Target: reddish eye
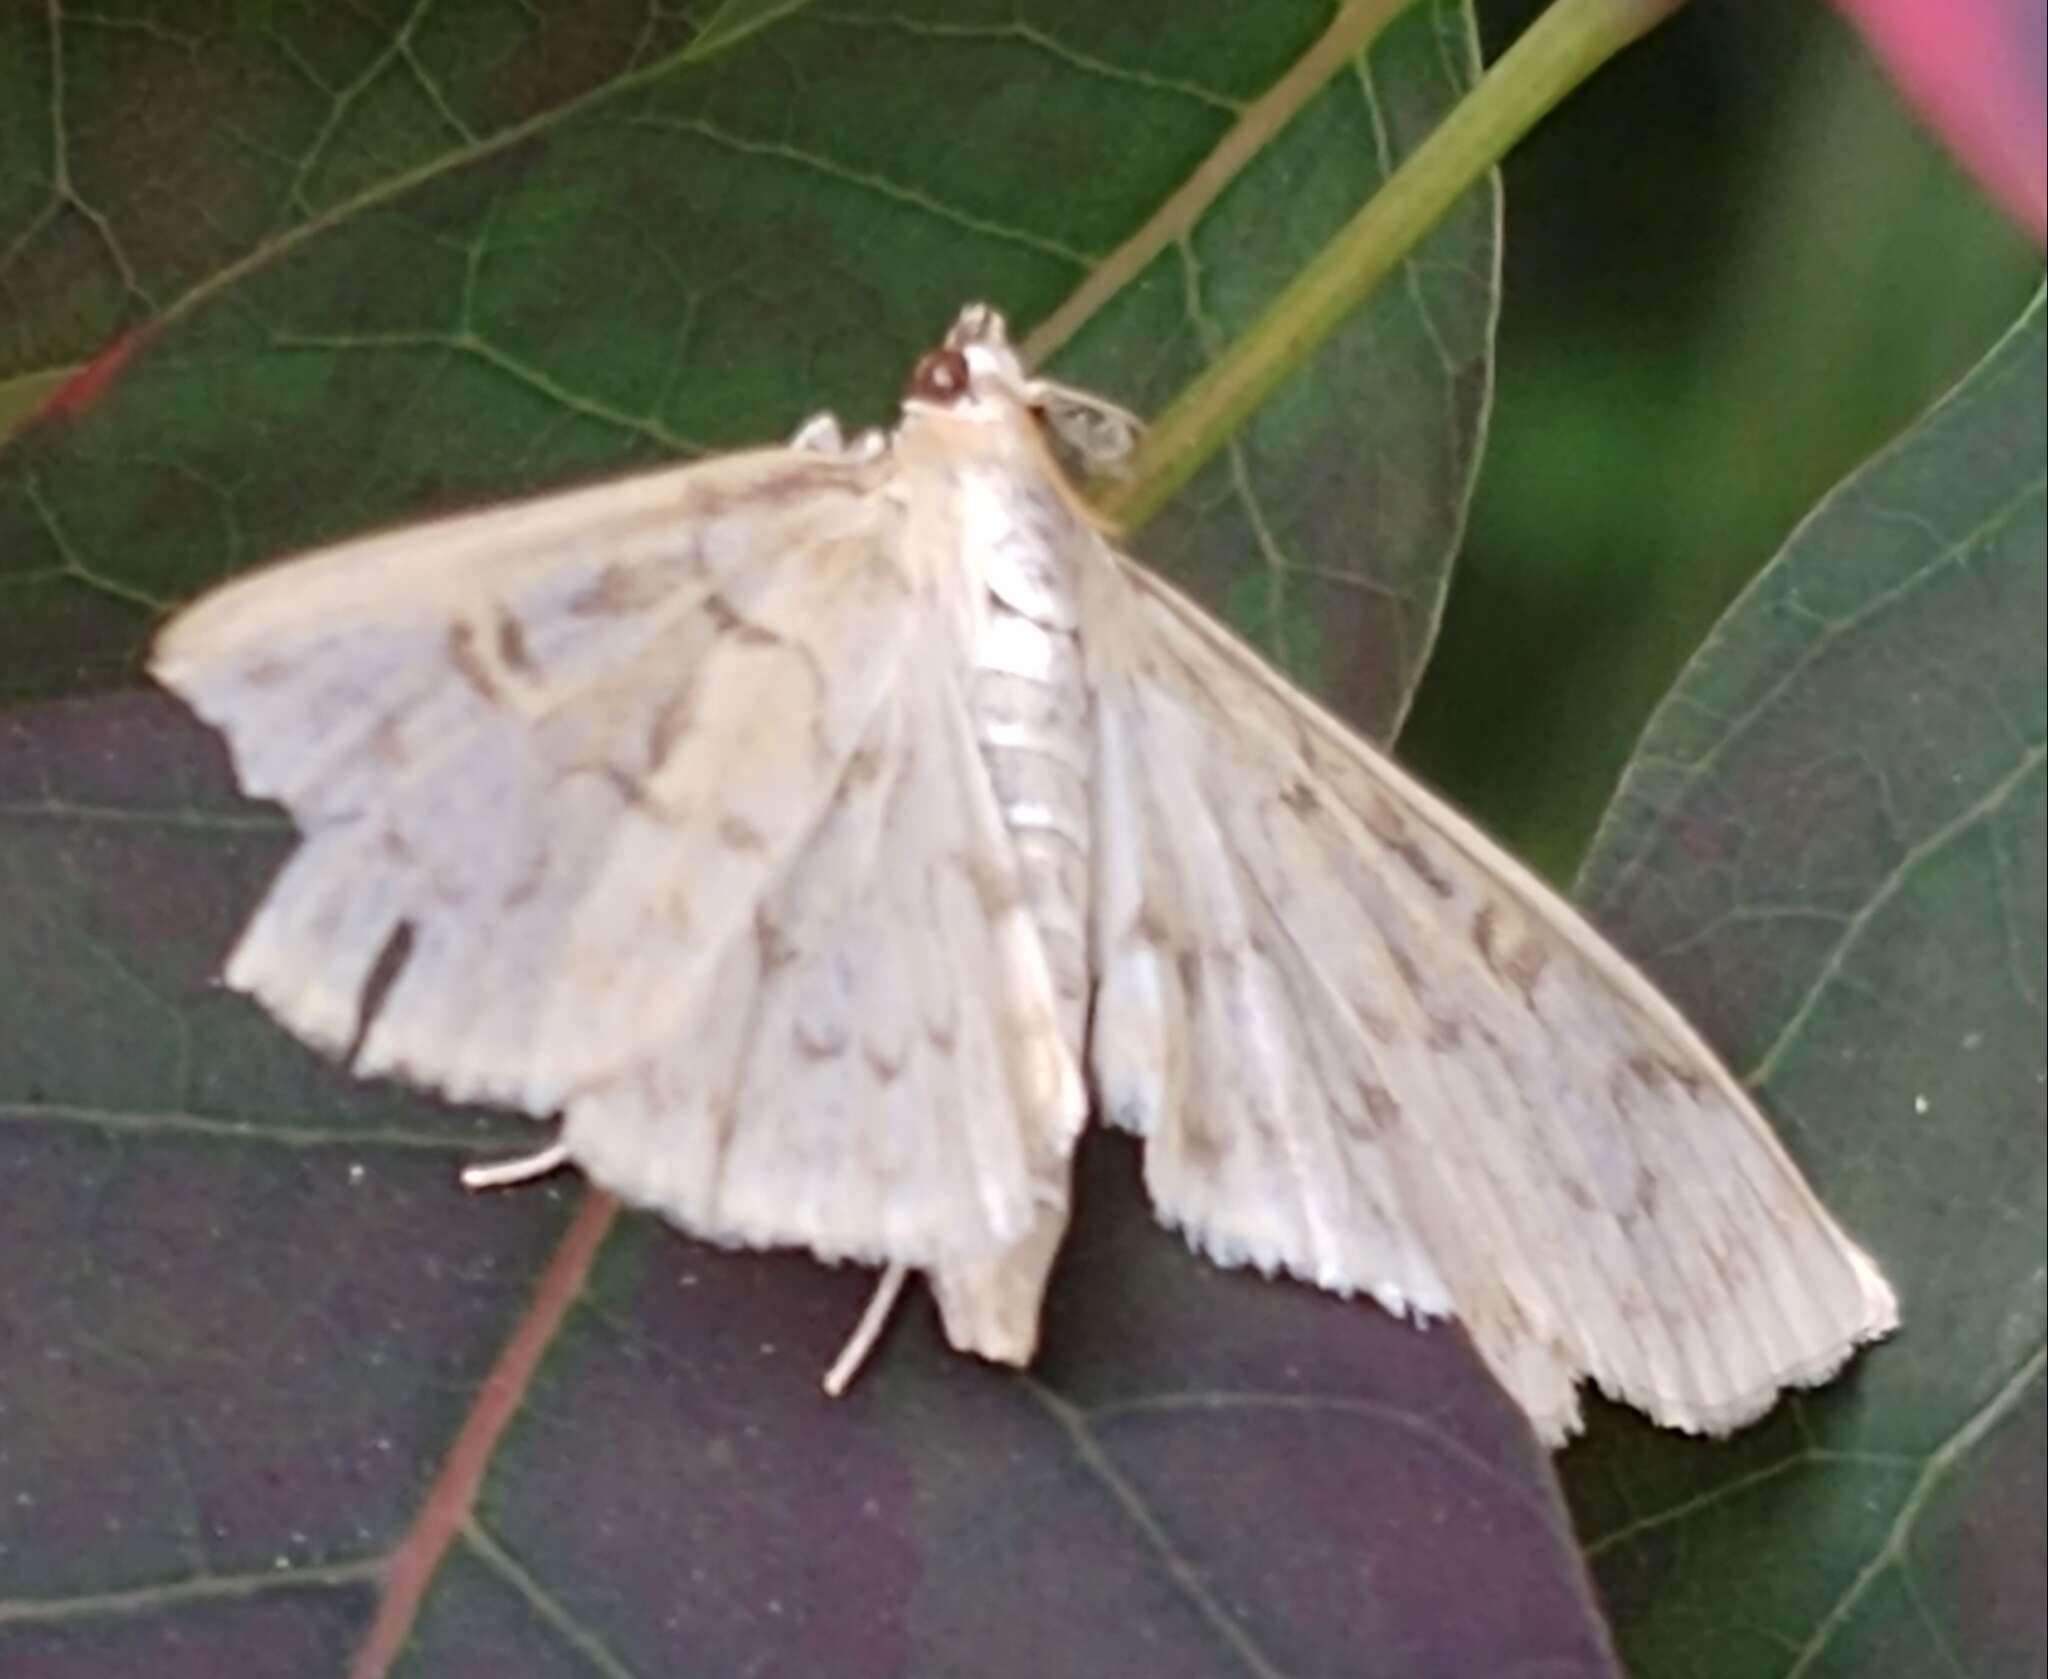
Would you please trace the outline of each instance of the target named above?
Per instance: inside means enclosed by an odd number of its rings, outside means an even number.
[[[958,349],[946,347],[928,352],[919,359],[912,371],[906,393],[909,397],[941,405],[950,405],[968,393],[969,370],[964,356]]]

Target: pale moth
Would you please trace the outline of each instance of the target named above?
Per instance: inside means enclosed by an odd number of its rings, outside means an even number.
[[[1177,592],[1118,551],[1062,478],[1045,427],[1099,462],[1129,450],[1135,422],[1111,405],[1026,375],[994,311],[971,306],[913,373],[896,430],[848,441],[821,415],[791,442],[346,543],[227,584],[175,618],[154,646],[152,672],[227,736],[243,787],[285,805],[304,837],[230,957],[226,981],[356,1070],[561,1120],[553,1147],[467,1180],[509,1183],[571,1161],[599,1185],[703,1238],[882,1265],[883,1284],[827,1385],[844,1387],[910,1271],[928,1278],[953,1347],[1023,1366],[1068,1214],[1070,1156],[1089,1113],[1142,1136],[1144,1178],[1159,1215],[1218,1263],[1256,1265],[1421,1318],[1452,1314],[1548,1443],[1575,1431],[1581,1377],[1672,1427],[1719,1434],[1760,1415],[1782,1388],[1818,1383],[1897,1321],[1887,1282],[1825,1212],[1746,1095],[1674,1009],[1561,899]]]

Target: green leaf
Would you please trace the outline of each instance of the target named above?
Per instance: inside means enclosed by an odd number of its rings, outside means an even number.
[[[40,191],[20,191],[12,231],[30,298],[19,329],[24,375],[86,352],[76,320],[129,331],[104,390],[95,364],[0,461],[0,685],[22,698],[106,687],[131,677],[154,616],[239,567],[382,523],[656,460],[783,435],[819,406],[862,424],[888,417],[905,368],[970,297],[999,304],[1059,373],[1150,412],[1186,383],[1344,221],[1472,78],[1475,48],[1463,8],[1446,0],[1414,10],[1361,61],[1345,57],[1397,6],[1286,0],[1250,16],[1163,27],[1134,7],[1022,25],[1003,8],[721,8],[702,34],[569,15],[483,41],[278,22],[172,46],[152,31],[85,31],[112,92],[146,84],[151,103],[122,115],[131,148],[157,106],[203,128],[211,90],[247,98],[182,155],[189,212],[156,244],[164,185],[146,170],[131,199],[59,149]],[[1434,633],[1490,390],[1496,212],[1490,189],[1463,203],[1418,257],[1233,444],[1142,546],[1153,563],[1178,571],[1367,727],[1386,728],[1406,705]],[[83,95],[46,63],[23,93],[70,114]],[[32,254],[90,232],[102,263],[74,251],[45,278]]]
[[[1755,1088],[1825,1199],[1882,1264],[1901,1295],[1903,1330],[1836,1383],[1726,1444],[1683,1443],[1609,1417],[1565,1461],[1568,1486],[1631,1671],[1641,1679],[1867,1679],[2040,1674],[2047,1655],[2040,1614],[2044,1474],[2044,961],[2048,961],[2048,677],[2044,677],[2044,330],[2041,297],[1978,369],[1909,433],[1825,500],[1723,622],[1650,726],[1582,878],[1581,898],[1689,1010]]]
[[[1091,1144],[1037,1369],[1017,1378],[945,1353],[926,1307],[911,1309],[852,1398],[832,1407],[814,1389],[867,1284],[796,1256],[718,1253],[561,1183],[469,1203],[452,1181],[464,1158],[527,1146],[531,1127],[347,1079],[217,986],[220,957],[291,842],[281,821],[234,798],[219,744],[160,695],[126,693],[158,614],[239,568],[368,526],[786,432],[820,405],[856,424],[887,418],[906,366],[970,297],[1003,305],[1059,373],[1150,411],[1176,392],[1358,206],[1473,76],[1471,18],[1448,0],[1414,8],[1354,63],[1393,1],[1224,8],[962,6],[731,4],[680,15],[628,5],[351,13],[245,6],[211,27],[24,13],[0,65],[12,174],[0,179],[0,252],[11,252],[10,390],[69,376],[0,464],[0,973],[13,988],[0,1045],[0,1349],[0,1668],[54,1679],[401,1672],[462,1675],[1392,1672],[1614,1675],[1548,1463],[1458,1334],[1201,1263],[1150,1220],[1127,1141]],[[1492,190],[1475,193],[1141,542],[1372,728],[1398,716],[1428,648],[1472,474],[1490,380],[1496,241]]]

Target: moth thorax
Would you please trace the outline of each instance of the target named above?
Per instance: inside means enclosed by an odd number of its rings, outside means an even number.
[[[971,688],[977,738],[1022,868],[1028,906],[1041,935],[1054,981],[1063,1036],[1077,1060],[1081,1057],[1088,988],[1086,937],[1090,851],[1092,749],[1089,698],[1075,631],[1045,627],[995,600],[990,638],[1001,650],[980,662]]]

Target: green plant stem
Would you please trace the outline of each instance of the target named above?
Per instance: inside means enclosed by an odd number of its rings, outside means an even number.
[[[1109,519],[1129,529],[1142,524],[1172,497],[1253,411],[1404,258],[1467,189],[1499,161],[1520,137],[1609,58],[1674,12],[1684,0],[1555,0],[1364,206],[1212,367],[1188,387],[1144,434],[1126,477],[1091,487],[1091,498]]]

